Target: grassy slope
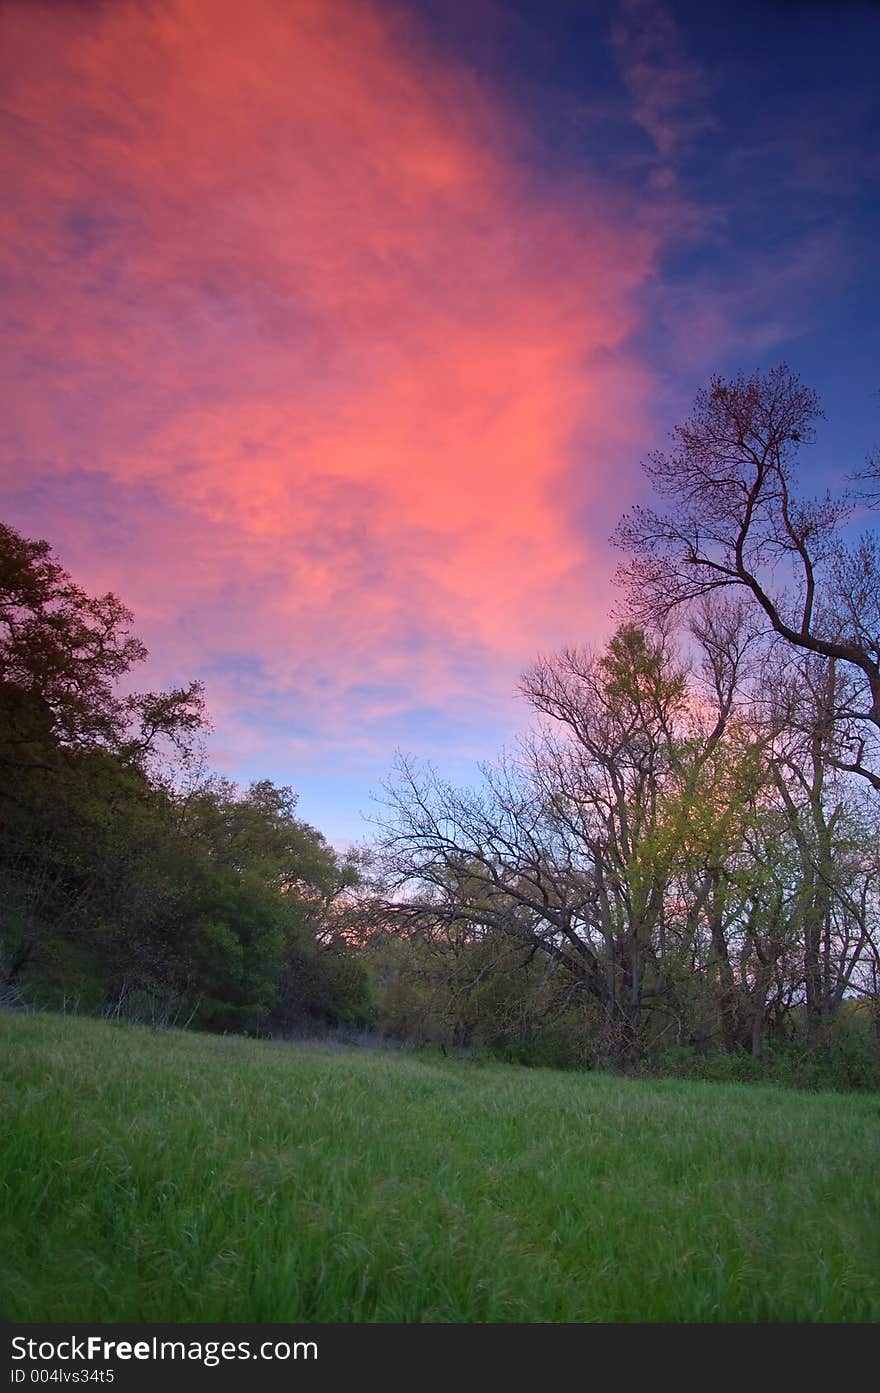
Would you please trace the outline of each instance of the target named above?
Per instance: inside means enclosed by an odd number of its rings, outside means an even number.
[[[769,1088],[670,1081],[648,1082],[426,1061],[384,1053],[337,1053],[178,1032],[162,1033],[88,1020],[0,1013],[0,1254],[0,1314],[14,1320],[477,1321],[880,1320],[880,1100],[873,1096],[806,1095]]]

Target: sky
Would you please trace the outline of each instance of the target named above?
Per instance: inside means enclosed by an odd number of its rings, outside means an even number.
[[[529,718],[515,687],[525,665],[567,643],[601,644],[613,628],[614,523],[646,490],[640,462],[665,439],[713,373],[751,372],[784,360],[820,393],[827,419],[806,465],[809,486],[834,485],[880,441],[880,97],[880,6],[840,1],[691,4],[644,0],[0,0],[0,516],[28,537],[44,537],[85,589],[121,595],[150,651],[140,687],[204,680],[212,723],[209,763],[239,782],[266,776],[300,791],[299,812],[340,846],[368,835],[371,797],[399,749],[431,760],[449,779],[467,781]]]

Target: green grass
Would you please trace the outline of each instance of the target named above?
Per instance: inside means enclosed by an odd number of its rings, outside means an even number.
[[[880,1319],[880,1098],[672,1080],[645,1081],[420,1059],[386,1052],[341,1052],[8,1012],[0,1013],[0,1265],[0,1315],[19,1321],[870,1321]]]

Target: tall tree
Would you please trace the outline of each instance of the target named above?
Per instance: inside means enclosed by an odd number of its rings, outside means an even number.
[[[747,595],[772,635],[794,648],[835,662],[850,675],[849,698],[833,714],[836,739],[829,755],[839,767],[857,773],[880,792],[880,553],[874,533],[847,545],[842,531],[851,514],[852,496],[808,498],[797,490],[798,451],[815,437],[815,423],[821,416],[818,397],[784,364],[766,373],[726,381],[717,376],[697,395],[693,415],[673,429],[674,450],[652,454],[645,467],[657,491],[672,503],[667,513],[637,506],[620,522],[615,539],[633,558],[621,570],[634,614],[654,620],[718,591],[737,590]]]

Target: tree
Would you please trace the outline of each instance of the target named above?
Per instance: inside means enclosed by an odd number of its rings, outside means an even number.
[[[484,790],[456,790],[406,760],[388,789],[381,852],[392,897],[385,912],[410,932],[412,923],[463,925],[557,964],[604,1012],[604,1051],[632,1057],[642,1046],[647,1016],[668,1015],[692,951],[679,922],[693,935],[711,885],[706,881],[692,913],[681,914],[682,886],[698,855],[702,823],[720,839],[732,762],[724,744],[738,672],[737,661],[727,670],[715,659],[716,704],[693,701],[686,670],[676,659],[663,636],[624,624],[599,656],[573,649],[537,663],[524,675],[522,690],[547,723],[522,742],[519,755],[484,770]]]
[[[387,950],[379,1006],[398,1031],[425,1020],[439,1039],[480,1039],[515,1008],[520,1039],[552,1030],[551,1021],[563,1020],[571,1057],[583,1060],[587,1033],[593,1058],[622,1062],[655,1055],[671,1043],[700,1051],[763,1054],[765,1042],[797,1037],[814,1048],[839,1024],[848,994],[872,996],[876,930],[876,821],[865,810],[868,788],[828,764],[828,711],[840,705],[833,663],[806,652],[797,668],[766,648],[745,599],[713,593],[694,603],[686,662],[662,629],[623,624],[600,654],[573,648],[534,663],[520,687],[544,721],[521,739],[515,753],[484,769],[483,788],[455,790],[424,767],[404,759],[387,788],[378,863],[386,876],[385,923],[397,927],[399,948]]]
[[[10,526],[0,523],[0,768],[26,770],[52,762],[57,751],[109,750],[134,763],[149,759],[165,739],[185,754],[205,721],[202,686],[197,682],[166,692],[122,696],[116,688],[121,678],[148,655],[143,643],[131,634],[132,613],[113,593],[91,598],[52,556],[48,542],[27,540]]]
[[[830,757],[839,768],[857,773],[880,792],[880,771],[876,766],[880,743],[880,555],[875,534],[868,533],[852,546],[844,542],[842,528],[851,515],[852,495],[809,499],[797,493],[797,459],[800,448],[814,438],[814,422],[821,417],[818,398],[785,364],[766,373],[725,381],[717,376],[697,395],[693,415],[673,429],[674,451],[653,453],[645,467],[657,491],[673,503],[667,514],[637,506],[621,521],[614,538],[634,558],[621,569],[632,611],[644,620],[660,619],[713,593],[736,590],[745,594],[762,618],[769,634],[800,651],[836,662],[849,677],[847,697],[831,716],[836,738]]]
[[[0,991],[16,1001],[26,987],[36,987],[44,1003],[80,997],[91,1010],[107,1005],[157,1021],[181,1018],[220,1028],[285,1029],[292,1021],[362,1019],[369,1011],[365,972],[352,959],[337,902],[357,877],[351,859],[341,860],[317,830],[295,816],[296,794],[261,780],[243,792],[224,779],[196,779],[191,759],[204,718],[201,685],[194,682],[170,691],[122,695],[118,684],[147,653],[131,630],[132,614],[114,594],[91,598],[52,557],[47,542],[27,540],[6,526],[0,530]]]
[[[351,955],[337,903],[358,880],[353,858],[339,858],[319,831],[296,816],[297,795],[287,786],[279,787],[265,778],[241,790],[227,780],[212,776],[177,805],[178,833],[200,861],[201,887],[196,898],[198,933],[214,944],[202,968],[213,958],[210,1002],[201,1015],[216,1025],[246,1021],[248,1028],[263,1027],[282,1032],[300,1027],[310,1021],[363,1021],[369,1013],[365,975]]]

